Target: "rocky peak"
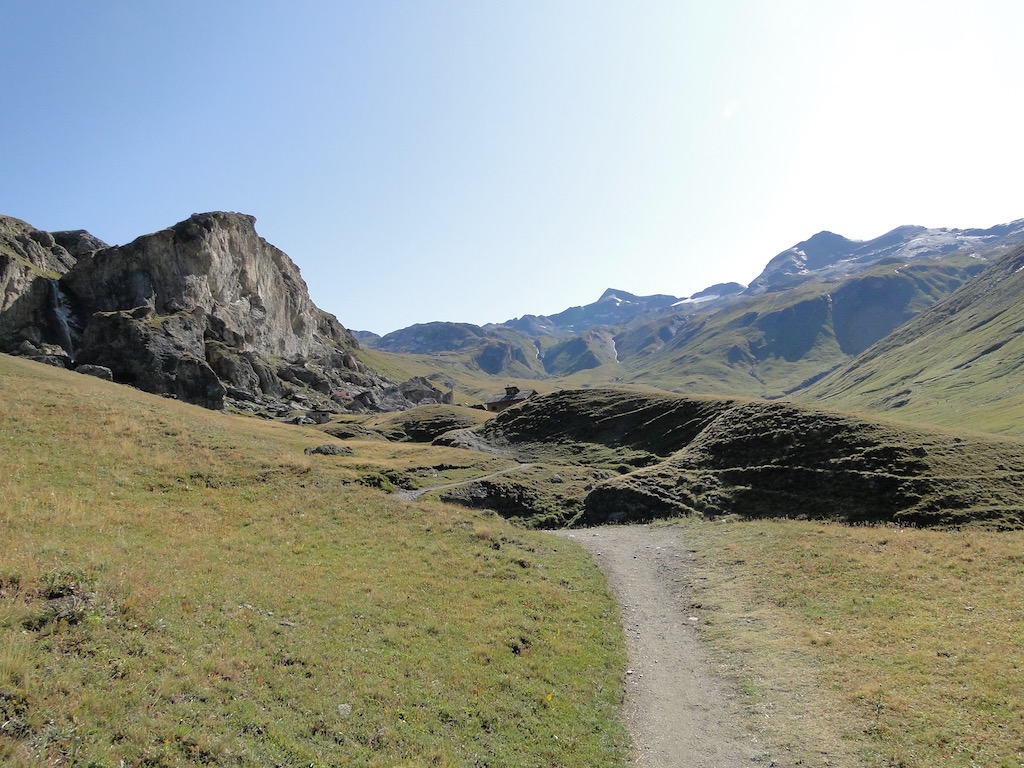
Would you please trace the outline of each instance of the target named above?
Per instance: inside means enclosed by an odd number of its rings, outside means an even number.
[[[215,409],[229,402],[249,410],[285,416],[296,409],[325,410],[364,409],[368,401],[388,410],[411,406],[398,384],[367,370],[355,355],[360,345],[335,317],[314,306],[298,268],[286,254],[257,235],[254,217],[236,213],[201,213],[162,231],[143,236],[124,246],[109,247],[83,230],[47,234],[14,219],[0,219],[0,265],[10,297],[0,309],[0,349],[70,368],[108,369],[113,380]]]
[[[727,283],[718,283],[696,293],[689,297],[690,300],[695,300],[728,296],[732,296],[742,292],[746,286],[736,282],[729,282]]]
[[[854,274],[887,259],[910,261],[958,251],[971,252],[990,252],[997,248],[1015,246],[1024,240],[1024,219],[986,229],[936,229],[913,225],[900,226],[878,237],[865,241],[853,240],[825,230],[775,256],[745,292],[749,295],[780,290],[814,279],[837,279]]]
[[[51,233],[57,244],[63,247],[73,256],[77,258],[110,246],[106,243],[85,230],[70,230],[66,231],[58,231]]]
[[[66,293],[93,312],[109,312],[146,307],[158,315],[190,314],[209,317],[207,324],[217,338],[241,349],[284,358],[305,357],[324,344],[357,347],[354,338],[332,316],[319,310],[313,303],[298,268],[285,253],[256,234],[254,217],[235,213],[203,213],[157,233],[143,236],[125,246],[102,249],[79,261],[61,281]]]

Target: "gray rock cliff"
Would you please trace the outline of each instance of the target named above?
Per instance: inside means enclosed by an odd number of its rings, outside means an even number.
[[[357,358],[358,342],[334,317],[315,306],[297,266],[285,253],[257,235],[254,217],[236,213],[201,213],[162,231],[143,236],[124,246],[109,247],[83,230],[47,233],[15,219],[0,217],[0,350],[68,367],[100,366],[111,371],[113,380],[215,409],[230,403],[244,409],[282,415],[301,408],[321,410],[365,409],[367,401],[387,410],[410,406],[398,384],[367,370]]]
[[[75,262],[75,257],[51,233],[36,229],[25,222],[11,217],[0,216],[0,349],[16,350],[24,341],[28,345],[20,349],[23,353],[45,357],[50,350],[45,348],[48,343],[61,347],[61,341],[67,342],[66,322],[67,314],[56,282]]]
[[[233,213],[200,213],[166,230],[138,238],[128,245],[104,249],[78,261],[61,280],[63,289],[74,299],[97,313],[146,307],[161,316],[187,313],[200,318],[209,316],[205,329],[227,343],[264,354],[287,358],[307,356],[325,346],[358,347],[352,335],[332,316],[314,306],[298,268],[286,254],[256,234],[254,217]]]

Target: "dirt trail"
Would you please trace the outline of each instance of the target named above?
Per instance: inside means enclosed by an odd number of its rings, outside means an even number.
[[[663,526],[631,525],[558,532],[560,536],[579,542],[596,557],[619,603],[626,634],[630,666],[626,678],[625,717],[634,742],[632,764],[638,768],[732,768],[738,766],[773,765],[764,744],[743,727],[743,716],[737,696],[720,680],[709,674],[709,661],[696,636],[699,621],[689,597],[690,555],[680,530]]]
[[[492,473],[484,476],[472,478],[468,480],[460,481],[426,488],[411,490],[402,490],[397,492],[397,495],[406,500],[414,500],[426,493],[433,491],[443,490],[469,484],[475,482],[487,480],[503,475],[526,469],[532,466],[531,464],[519,464],[519,465]]]

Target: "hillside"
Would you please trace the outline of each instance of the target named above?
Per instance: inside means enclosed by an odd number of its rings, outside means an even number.
[[[394,332],[373,343],[374,351],[416,356],[405,371],[452,380],[462,390],[480,395],[509,381],[561,380],[568,386],[630,384],[677,392],[779,397],[823,375],[860,352],[982,271],[987,262],[971,256],[956,254],[896,265],[883,263],[834,281],[806,280],[791,289],[753,294],[714,294],[706,301],[686,301],[656,310],[636,312],[625,326],[596,326],[578,333],[560,332],[552,324],[530,325],[530,330],[517,330],[522,324],[482,327],[452,323],[429,323]],[[591,308],[609,302],[608,295]],[[489,382],[478,374],[500,378]]]
[[[806,281],[787,290],[740,297],[723,307],[682,316],[671,316],[622,332],[616,339],[625,371],[623,381],[656,385],[676,392],[738,394],[777,398],[822,375],[874,343],[984,269],[985,262],[963,256],[953,256],[905,264],[875,266],[834,282]]]
[[[422,402],[481,402],[508,383],[545,392],[563,387],[626,385],[676,392],[779,398],[803,391],[959,288],[1024,237],[1024,220],[986,229],[956,230],[902,227],[866,242],[822,232],[775,256],[749,288],[725,282],[683,299],[668,294],[640,295],[609,288],[596,301],[547,316],[529,315],[483,326],[449,322],[421,323],[380,337],[362,331],[357,336],[313,304],[296,263],[256,233],[254,217],[231,213],[206,213],[114,248],[83,231],[48,233],[6,216],[0,220],[0,275],[4,293],[0,311],[0,350],[117,381],[215,409],[227,408],[279,419],[323,418],[327,414],[401,410]],[[878,407],[877,399],[852,398],[854,407]]]
[[[451,501],[487,508],[529,525],[594,525],[609,522],[630,522],[680,516],[815,519],[941,527],[1024,528],[1024,442],[972,433],[915,428],[781,402],[649,395],[623,390],[576,390],[533,398],[471,431],[448,433],[435,442],[492,450],[540,465],[519,476],[514,474],[445,495]]]
[[[1024,363],[1024,309],[1019,298],[1024,294],[1024,247],[1020,247],[999,260],[973,281],[918,316],[816,384],[794,395],[801,398],[849,408],[889,412],[902,419],[1019,434],[1024,433],[1024,396],[1018,383]]]
[[[428,502],[407,502],[381,491],[391,471],[436,482],[510,465],[506,460],[420,444],[348,441],[339,456],[309,452],[338,442],[316,430],[218,413],[23,359],[0,355],[0,393],[5,417],[0,436],[0,471],[5,502],[0,509],[0,763],[8,767],[83,765],[512,765],[623,766],[628,739],[617,717],[625,662],[617,614],[596,566],[580,550],[483,515]]]

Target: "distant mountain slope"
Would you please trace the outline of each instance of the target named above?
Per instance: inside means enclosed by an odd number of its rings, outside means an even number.
[[[573,307],[547,317],[557,331],[566,332],[581,332],[595,327],[624,325],[643,315],[665,311],[680,301],[678,297],[660,294],[641,297],[618,289],[607,289],[597,301],[588,305]]]
[[[420,355],[444,355],[447,362],[457,358],[464,367],[493,375],[508,375],[528,377],[543,375],[544,371],[535,343],[524,334],[497,326],[485,328],[467,323],[431,322],[415,325],[389,333],[379,338],[363,337],[366,345],[385,352]]]
[[[458,376],[458,370],[537,379],[586,374],[577,384],[629,382],[675,391],[779,397],[804,387],[861,352],[964,283],[1024,239],[1024,219],[986,229],[933,229],[907,225],[867,241],[855,241],[830,232],[822,232],[775,256],[748,289],[738,283],[719,283],[682,300],[667,294],[640,296],[618,289],[607,289],[595,302],[546,316],[530,314],[482,327],[458,323],[429,323],[394,332],[379,340],[366,336],[366,343],[379,349],[437,355],[436,373]]]
[[[1024,301],[1024,245],[989,266],[982,274],[861,354],[796,396],[848,407],[896,411],[901,416],[933,422],[978,427],[994,431],[1022,432],[1021,416],[1024,412]]]
[[[808,280],[834,279],[850,275],[884,261],[905,262],[957,252],[968,253],[989,253],[998,248],[1010,248],[1024,241],[1024,218],[985,229],[940,229],[917,226],[902,226],[871,240],[855,241],[827,231],[821,232],[775,256],[746,290],[751,295],[792,287]]]
[[[384,351],[401,353],[426,354],[459,349],[487,337],[487,333],[480,327],[472,324],[447,322],[430,322],[415,325],[391,332],[376,340],[367,338],[371,345]]]
[[[700,392],[777,397],[819,377],[888,334],[927,307],[946,296],[985,267],[984,261],[962,256],[917,261],[900,265],[882,264],[836,281],[807,281],[789,289],[741,296],[722,307],[685,316],[670,316],[623,332],[616,339],[625,368],[633,373],[625,379],[683,392]]]
[[[551,375],[564,376],[599,367],[605,363],[617,362],[617,352],[613,336],[609,331],[595,328],[556,344],[544,352],[542,358],[545,371]]]

